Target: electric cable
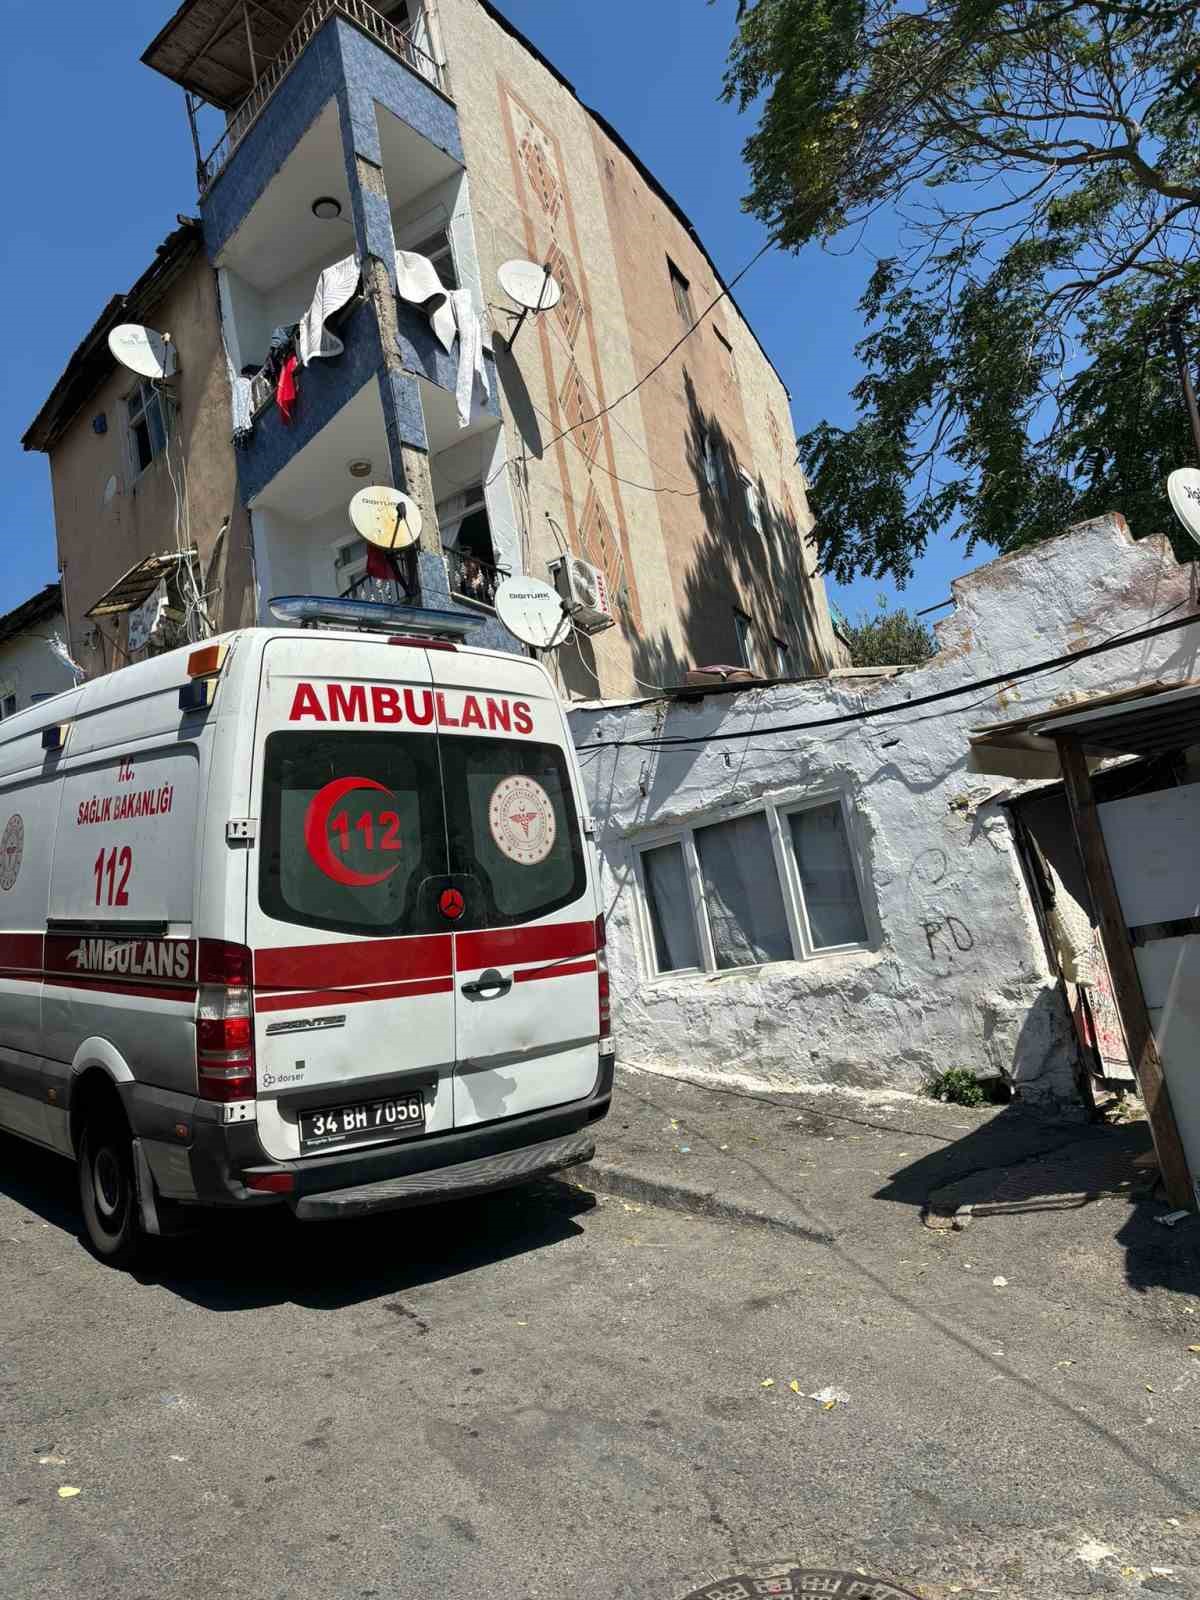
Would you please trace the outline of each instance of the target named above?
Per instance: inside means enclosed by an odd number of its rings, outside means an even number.
[[[1108,638],[1078,650],[904,701],[807,721],[784,724],[760,731],[759,736],[809,731],[828,727],[858,723],[944,701],[981,689],[1012,683],[1039,674],[1058,670],[1108,651],[1154,638],[1200,622],[1200,616],[1194,614],[1162,623],[1153,618],[1155,625]],[[579,751],[613,749],[624,747],[669,749],[675,747],[697,747],[751,736],[750,730],[712,733],[702,736],[647,736],[643,738],[594,742],[576,747]],[[1188,601],[1180,601],[1157,616],[1166,617]]]

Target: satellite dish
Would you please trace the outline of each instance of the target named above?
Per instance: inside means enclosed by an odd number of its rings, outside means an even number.
[[[1188,467],[1171,471],[1167,481],[1167,487],[1170,503],[1177,517],[1194,541],[1200,544],[1200,469]]]
[[[350,519],[357,532],[369,543],[386,550],[399,550],[414,545],[422,532],[422,516],[417,503],[404,493],[389,486],[370,485],[359,490],[351,500],[349,508]]]
[[[558,593],[546,583],[532,578],[514,577],[506,580],[497,588],[494,604],[498,618],[511,634],[524,643],[542,649],[552,648],[564,642],[570,633],[571,620]]]
[[[502,264],[497,271],[497,279],[509,298],[528,311],[539,311],[553,308],[561,300],[562,288],[546,267],[525,259],[512,259]]]
[[[134,324],[124,324],[111,329],[108,335],[108,345],[113,356],[126,367],[141,376],[154,380],[159,380],[173,376],[176,370],[175,352],[168,335],[162,335],[152,329]]]

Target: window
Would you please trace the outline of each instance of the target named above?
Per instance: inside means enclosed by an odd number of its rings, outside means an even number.
[[[773,637],[772,641],[775,658],[776,675],[781,678],[791,676],[790,654],[788,644],[777,637]]]
[[[820,949],[867,942],[867,932],[841,804],[834,802],[791,812],[788,817],[793,852],[800,882],[812,948]]]
[[[3,717],[8,717],[14,714],[17,709],[17,698],[15,694],[9,694],[4,697],[2,713]]]
[[[735,608],[733,615],[737,640],[739,660],[741,665],[753,671],[757,670],[756,665],[753,635],[753,625],[749,616]]]
[[[143,472],[165,448],[170,424],[170,404],[149,380],[143,380],[126,399],[127,417],[132,467],[135,475]]]
[[[761,807],[732,818],[699,821],[669,837],[655,839],[637,847],[637,862],[647,957],[651,975],[724,971],[866,948],[871,943],[858,868],[850,838],[845,799],[826,795]]]
[[[735,382],[737,381],[737,369],[732,345],[719,329],[714,328],[714,333],[720,347],[726,375]]]
[[[276,920],[352,934],[402,935],[432,930],[440,926],[429,881],[446,873],[446,841],[437,740],[425,734],[388,732],[320,734],[307,732],[273,732],[266,741],[259,888],[261,908]],[[337,780],[351,775],[386,790],[354,789],[326,809],[328,844],[343,872],[336,876],[319,864],[308,824],[313,802]]]
[[[448,291],[460,287],[456,268],[449,229],[445,227],[405,247],[415,253],[427,257],[433,265],[439,281]]]
[[[585,859],[565,756],[558,746],[474,735],[460,736],[443,733],[439,736],[451,873],[470,880],[468,916],[478,925],[498,927],[541,917],[582,897],[587,887]],[[553,818],[553,836],[548,855],[536,861],[521,861],[498,846],[491,818],[491,807],[498,787],[511,779],[529,779],[542,807],[548,802]],[[528,828],[529,822],[516,813],[514,820]]]
[[[752,528],[759,533],[763,533],[763,525],[758,487],[749,473],[739,467],[739,475],[747,517]]]
[[[334,546],[334,566],[336,593],[340,596],[346,596],[365,574],[368,549],[366,541],[358,537],[352,537]]]
[[[670,280],[678,313],[684,324],[690,329],[696,321],[691,299],[689,281],[668,256],[667,261]]]
[[[705,481],[709,489],[723,499],[728,499],[728,488],[723,455],[714,429],[704,426],[701,431],[701,449]]]

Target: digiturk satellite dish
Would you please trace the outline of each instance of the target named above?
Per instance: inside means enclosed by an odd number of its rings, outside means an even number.
[[[1188,467],[1171,471],[1167,481],[1168,498],[1177,517],[1194,541],[1200,544],[1200,469]]]
[[[521,642],[540,649],[549,649],[563,643],[570,633],[571,620],[558,593],[546,583],[532,578],[514,577],[506,580],[497,588],[494,604],[497,615],[502,624]]]
[[[174,376],[176,369],[175,350],[169,335],[163,335],[152,329],[137,324],[123,324],[113,328],[108,335],[108,344],[113,357],[138,375],[155,381]]]
[[[354,528],[368,543],[389,551],[404,549],[416,543],[422,528],[421,512],[415,501],[401,491],[388,486],[371,485],[359,490],[350,501],[349,515]]]
[[[522,313],[507,342],[510,350],[530,312],[538,313],[556,306],[562,297],[561,287],[551,273],[548,263],[543,266],[525,259],[511,259],[498,268],[497,277],[501,287],[510,298],[522,308]]]

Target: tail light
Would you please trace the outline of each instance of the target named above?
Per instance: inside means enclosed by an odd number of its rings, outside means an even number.
[[[603,1039],[611,1037],[610,979],[606,951],[606,931],[604,914],[599,914],[596,919],[596,949],[598,973],[599,1013],[599,1037]]]
[[[200,939],[198,951],[197,1061],[199,1097],[210,1101],[229,1102],[254,1098],[257,1092],[253,1032],[251,952],[247,947],[225,941]]]

